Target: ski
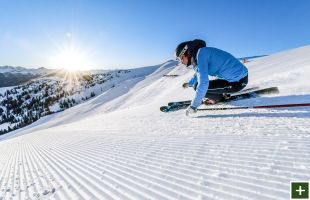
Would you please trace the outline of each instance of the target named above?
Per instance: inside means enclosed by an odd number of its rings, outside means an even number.
[[[176,105],[166,106],[161,106],[160,109],[162,112],[169,112],[176,111],[178,110],[187,108],[190,104],[174,104]]]
[[[243,99],[254,98],[260,95],[267,94],[274,94],[279,93],[279,89],[276,87],[272,87],[260,89],[257,87],[252,87],[254,88],[249,88],[236,93],[223,94],[224,98],[223,101],[219,102],[220,103],[225,103],[229,102]],[[169,101],[168,106],[161,106],[160,109],[163,112],[169,112],[176,111],[178,110],[187,108],[191,103],[191,101],[187,100],[189,101],[170,102]]]
[[[191,100],[187,100],[185,101],[173,102],[169,102],[168,105],[169,106],[177,105],[182,104],[186,104],[190,105],[191,104]]]
[[[259,87],[255,86],[256,87],[250,87],[252,88],[245,89],[241,91],[236,93],[233,93],[229,96],[231,96],[244,93],[248,92],[257,91],[259,90]],[[178,105],[181,104],[185,104],[190,105],[191,101],[192,100],[188,100],[184,101],[170,102],[169,101],[168,106]]]
[[[197,111],[205,111],[222,110],[229,110],[246,109],[261,109],[274,108],[278,108],[295,107],[305,107],[310,106],[310,103],[302,103],[300,104],[281,104],[271,105],[253,106],[247,106],[229,107],[221,107],[207,108],[197,109]]]
[[[174,74],[169,75],[171,74],[165,74],[162,76],[167,77],[173,77],[171,78],[176,77],[178,77],[180,75]]]
[[[242,95],[246,94],[255,93],[259,95],[266,94],[275,94],[279,93],[279,91],[278,87],[267,87],[269,88],[264,88],[262,89],[258,88],[243,90],[239,92],[229,94],[231,97],[236,96]]]
[[[241,99],[244,99],[256,97],[260,95],[271,94],[277,94],[279,93],[279,89],[276,87],[270,87],[268,88],[260,89],[248,91],[243,92],[243,91],[235,93],[229,94],[224,94],[225,101],[229,101]]]

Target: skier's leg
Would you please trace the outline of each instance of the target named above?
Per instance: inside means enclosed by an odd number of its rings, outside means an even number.
[[[231,86],[230,82],[229,82],[225,80],[220,79],[217,79],[209,81],[209,85],[208,90],[205,96],[205,98],[212,100],[216,102],[221,101],[224,93],[228,93],[229,89],[230,91]]]
[[[207,92],[205,96],[207,98],[215,101],[219,101],[223,99],[223,94],[228,93],[232,93],[237,92],[241,90],[247,85],[248,81],[248,76],[247,76],[237,81],[239,82],[229,82],[225,80],[221,79],[211,80],[209,83],[209,87]]]

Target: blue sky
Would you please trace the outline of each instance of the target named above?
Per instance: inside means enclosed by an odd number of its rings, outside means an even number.
[[[158,64],[173,58],[174,50],[177,44],[183,41],[198,38],[206,40],[208,45],[225,50],[238,57],[268,54],[310,44],[310,0],[304,0],[193,0],[109,0],[0,0],[1,9],[0,16],[0,66],[7,65],[29,67],[58,67],[50,60],[60,54],[63,49],[71,47],[85,57],[87,65],[93,68],[124,68],[145,66]]]

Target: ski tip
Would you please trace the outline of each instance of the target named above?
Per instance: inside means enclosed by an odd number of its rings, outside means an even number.
[[[162,106],[161,108],[160,106],[160,111],[164,112],[168,112],[169,110],[167,106]]]
[[[281,92],[279,91],[278,87],[271,87],[269,88],[262,89],[260,92],[257,93],[264,94],[277,94]]]
[[[279,88],[277,87],[272,87],[274,93],[278,93],[276,94],[280,93]]]

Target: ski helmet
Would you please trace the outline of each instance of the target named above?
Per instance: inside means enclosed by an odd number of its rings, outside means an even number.
[[[189,63],[193,65],[194,66],[198,65],[197,64],[197,54],[199,49],[205,47],[206,47],[206,42],[204,40],[198,39],[196,39],[187,43],[188,49],[188,53],[191,58]]]
[[[183,42],[178,45],[175,51],[175,54],[176,58],[177,58],[185,54],[188,49],[187,44],[189,41],[185,41],[187,42]]]

